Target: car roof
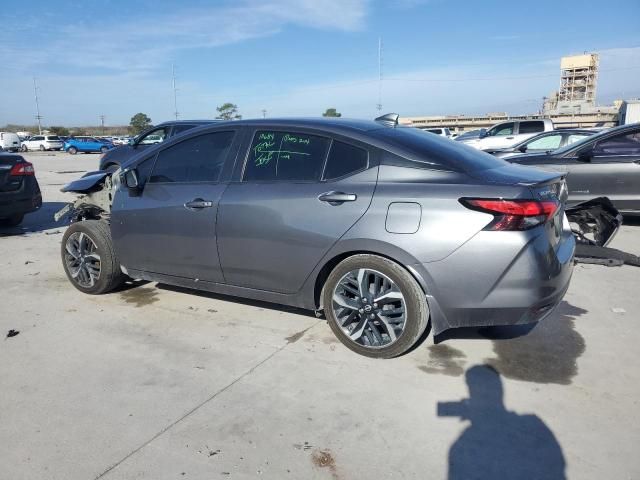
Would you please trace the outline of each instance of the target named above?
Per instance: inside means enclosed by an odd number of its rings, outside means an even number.
[[[344,118],[338,118],[294,117],[284,118],[260,119],[238,120],[223,122],[231,124],[258,127],[263,126],[268,127],[311,128],[328,129],[334,132],[341,131],[345,133],[364,132],[385,128],[393,128],[372,120],[364,120]],[[412,128],[399,125],[394,128]]]

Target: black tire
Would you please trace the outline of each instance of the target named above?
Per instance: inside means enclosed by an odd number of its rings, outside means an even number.
[[[44,145],[40,145],[39,148],[40,151],[45,151],[46,149]]]
[[[343,344],[356,353],[373,358],[392,358],[403,354],[410,350],[419,340],[426,337],[426,331],[429,326],[429,310],[425,294],[416,280],[408,271],[398,264],[386,258],[370,254],[359,254],[348,258],[339,263],[327,278],[322,292],[324,312],[330,327],[336,336]],[[379,347],[370,347],[361,345],[351,340],[338,324],[332,304],[333,304],[333,293],[338,283],[347,273],[362,268],[371,269],[380,272],[393,281],[400,290],[405,300],[406,317],[404,329],[394,342],[388,345]]]
[[[127,277],[122,273],[119,262],[114,250],[109,226],[106,222],[98,220],[87,220],[72,224],[66,231],[62,238],[61,251],[61,256],[64,270],[69,280],[73,286],[84,293],[95,295],[106,293],[114,289],[123,283]],[[83,233],[89,237],[96,247],[96,251],[100,257],[100,273],[93,286],[87,287],[80,284],[72,275],[69,270],[67,259],[69,255],[66,249],[67,241],[73,233]]]
[[[101,147],[100,152],[103,154],[107,153],[109,149],[105,146],[106,147]]]
[[[27,152],[28,150],[28,149],[27,145],[23,145],[25,144],[21,145],[21,151],[23,152]]]
[[[74,155],[78,152],[77,148],[72,146],[73,147],[69,147],[67,150],[68,153]]]
[[[3,219],[0,219],[0,226],[7,227],[14,227],[18,225],[22,222],[24,218],[24,214],[15,214],[11,216]]]

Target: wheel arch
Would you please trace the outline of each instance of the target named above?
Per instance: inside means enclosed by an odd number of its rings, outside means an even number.
[[[321,309],[322,290],[327,279],[333,269],[345,259],[358,254],[367,254],[380,256],[394,262],[403,268],[414,277],[425,294],[429,291],[430,279],[425,278],[425,274],[411,267],[419,262],[406,251],[386,242],[368,239],[350,239],[336,245],[323,259],[314,271],[309,291],[305,297],[310,300],[314,309]]]

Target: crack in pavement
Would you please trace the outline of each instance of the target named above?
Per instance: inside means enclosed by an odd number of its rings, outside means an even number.
[[[162,429],[152,437],[126,455],[94,478],[94,480],[99,480],[161,436],[165,433],[197,411],[202,407],[223,393],[253,372],[291,344],[288,340],[287,343],[278,348],[262,360],[243,373],[231,382],[217,391],[177,419]],[[306,332],[325,320],[319,320],[305,330]]]

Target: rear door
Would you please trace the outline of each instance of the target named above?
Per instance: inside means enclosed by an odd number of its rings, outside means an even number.
[[[515,122],[507,122],[496,125],[488,131],[485,137],[479,140],[479,148],[483,150],[487,149],[502,148],[506,148],[512,145],[516,142],[515,129]]]
[[[313,269],[336,241],[364,214],[370,205],[377,178],[377,167],[367,146],[344,139],[333,139],[321,133],[294,129],[265,129],[251,132],[251,143],[243,164],[238,166],[237,181],[231,183],[222,197],[218,219],[218,245],[222,267],[228,284],[284,293],[297,292]]]
[[[640,131],[621,133],[621,134],[600,140],[594,145],[590,161],[581,161],[579,157],[570,159],[566,166],[569,175],[567,179],[571,200],[583,201],[600,196],[608,196],[619,210],[640,210]]]
[[[201,134],[171,145],[159,151],[157,155],[143,161],[138,168],[141,179],[145,182],[141,195],[131,198],[126,191],[118,191],[114,204],[111,223],[115,246],[123,265],[130,269],[219,283],[224,281],[220,267],[216,242],[216,221],[219,200],[226,186],[224,172],[230,158],[234,158],[238,147],[236,129]]]

